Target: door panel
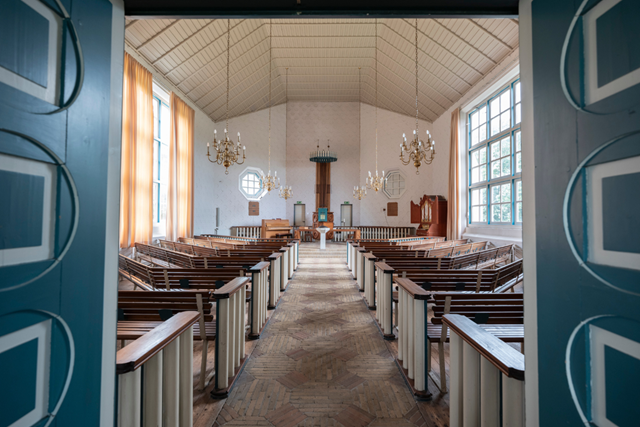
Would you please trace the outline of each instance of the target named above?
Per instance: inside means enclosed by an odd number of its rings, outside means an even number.
[[[305,206],[304,204],[294,204],[294,226],[305,226],[306,222],[305,217],[306,217]]]
[[[0,4],[0,32],[4,47],[0,56],[0,193],[3,200],[0,204],[0,378],[11,381],[0,388],[0,400],[5,410],[0,411],[0,425],[33,425],[50,416],[61,400],[61,405],[51,426],[99,425],[113,416],[113,406],[105,417],[101,416],[101,391],[113,402],[113,389],[102,390],[103,355],[115,352],[115,342],[103,349],[103,331],[114,326],[104,324],[106,234],[115,230],[107,230],[107,192],[109,149],[110,113],[120,116],[121,104],[110,110],[111,93],[122,93],[122,86],[112,86],[112,3],[98,0],[65,0],[61,3],[70,14],[69,24],[65,24],[55,0],[7,0]],[[57,111],[74,100],[80,80],[79,68],[84,70],[82,87],[77,98],[68,109]],[[80,64],[72,32],[76,31],[84,56]],[[118,292],[115,281],[106,294]],[[122,57],[123,45],[113,48]],[[117,211],[117,203],[108,208]]]
[[[583,2],[559,2],[551,0],[537,0],[531,3],[532,15],[535,164],[535,215],[525,216],[525,221],[536,221],[536,244],[539,426],[564,425],[637,425],[638,412],[635,405],[640,395],[633,384],[640,380],[640,283],[638,233],[638,188],[640,169],[640,117],[637,113],[640,85],[637,22],[640,17],[638,2],[633,0],[613,0],[591,1],[571,26],[574,15]],[[562,49],[565,38],[568,42],[564,58]]]
[[[341,207],[341,221],[340,225],[349,227],[352,226],[352,206],[354,205],[348,204],[342,204]]]

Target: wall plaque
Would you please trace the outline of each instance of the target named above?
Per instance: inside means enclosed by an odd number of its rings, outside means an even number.
[[[249,204],[249,216],[259,216],[259,202],[255,201],[250,201]]]
[[[387,216],[398,216],[398,202],[388,202],[387,205]]]

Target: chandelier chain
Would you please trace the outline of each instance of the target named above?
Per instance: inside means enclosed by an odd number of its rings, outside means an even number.
[[[246,156],[246,147],[241,145],[240,132],[238,134],[237,144],[228,136],[229,126],[229,109],[230,87],[230,18],[227,21],[227,75],[226,98],[226,114],[225,112],[226,125],[224,139],[217,140],[217,129],[214,129],[214,137],[212,142],[207,144],[207,159],[211,162],[225,167],[225,175],[229,174],[228,168],[235,164],[241,165],[245,162]],[[212,161],[210,149],[211,145],[215,153],[215,160]]]
[[[416,174],[419,174],[419,168],[423,163],[428,165],[432,163],[435,157],[435,143],[427,129],[427,140],[423,143],[419,135],[419,106],[418,102],[419,92],[418,67],[418,20],[416,19],[414,24],[415,30],[415,35],[414,39],[415,45],[415,82],[416,96],[415,100],[416,104],[416,126],[414,132],[413,140],[408,143],[404,133],[400,146],[400,159],[403,165],[413,164],[416,169]]]
[[[416,134],[418,134],[418,128],[419,124],[418,115],[418,21],[416,17],[415,24],[415,71],[416,93]]]
[[[375,169],[377,174],[378,166],[378,105],[378,73],[377,68],[378,64],[377,55],[378,47],[377,49],[378,39],[378,20],[376,17],[375,24],[375,85],[375,128],[376,150],[375,154],[376,158]]]
[[[271,84],[272,76],[272,32],[272,21],[270,18],[269,23],[269,62],[270,66],[269,71],[269,117],[268,146],[268,168],[270,172],[270,158],[271,148],[270,144],[271,140],[271,115],[272,93],[272,88]]]
[[[229,93],[230,87],[229,83],[230,57],[230,18],[227,21],[227,76],[226,111],[226,129],[229,130]]]
[[[285,185],[280,187],[279,193],[279,197],[285,199],[285,201],[292,197],[293,197],[293,193],[291,185],[287,186],[285,182]],[[288,111],[288,66],[286,69],[285,92],[285,103],[286,107],[285,116],[287,115]],[[285,126],[285,147],[287,144],[287,132]]]

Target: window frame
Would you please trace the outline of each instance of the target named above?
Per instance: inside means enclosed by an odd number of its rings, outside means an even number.
[[[266,194],[266,189],[262,180],[263,172],[260,168],[248,166],[238,175],[238,188],[241,194],[249,201],[258,201],[262,199]],[[243,183],[244,177],[249,174],[254,174],[257,178],[258,183],[259,181],[259,189],[257,193],[252,195],[247,193],[243,187]]]
[[[155,213],[153,220],[154,227],[160,226],[166,222],[166,214],[164,222],[161,219],[161,200],[162,188],[169,184],[162,179],[162,156],[165,150],[168,153],[170,141],[164,141],[162,137],[163,106],[167,107],[167,111],[169,115],[166,119],[170,121],[170,107],[168,103],[158,94],[154,92],[153,97],[154,106],[157,106],[157,120],[154,116],[154,128],[153,132],[154,148],[154,160],[153,177],[152,186],[157,185],[154,196],[156,197],[155,206],[154,205]],[[156,135],[156,125],[159,132]],[[169,134],[166,139],[171,139]],[[168,163],[169,157],[166,158]]]
[[[391,170],[387,172],[384,178],[382,190],[386,196],[390,199],[400,199],[407,190],[407,182],[405,174],[399,170]],[[391,190],[395,190],[395,188],[387,188],[388,179],[395,175],[396,175],[403,180],[402,181],[398,180],[398,183],[402,182],[405,186],[397,188],[399,194],[392,194]]]
[[[466,168],[467,178],[467,225],[514,226],[521,227],[522,222],[516,220],[516,204],[522,201],[516,202],[516,182],[522,181],[522,171],[516,172],[516,154],[522,155],[521,122],[515,124],[516,114],[516,105],[522,105],[522,93],[520,93],[520,102],[516,104],[516,85],[520,83],[520,76],[516,76],[466,113],[466,119],[465,128],[466,132],[467,162]],[[491,102],[504,94],[507,89],[510,93],[510,105],[509,110],[511,127],[491,135]],[[509,183],[511,187],[510,207],[511,211],[510,221],[505,222],[492,220],[493,206],[491,188]],[[508,155],[502,156],[502,146],[499,159],[502,168],[502,158],[510,158],[510,173],[496,178],[492,178],[491,144],[502,140],[509,136],[510,144],[510,151]],[[471,115],[483,108],[486,107],[486,138],[472,145],[472,128]],[[486,164],[487,171],[485,180],[472,183],[472,153],[480,149],[484,149],[486,153]],[[487,199],[487,205],[472,205],[472,191],[481,188],[486,189]],[[487,206],[487,221],[473,221],[473,206]],[[515,136],[519,131],[521,144],[520,151],[516,153],[516,143]],[[506,110],[499,112],[496,117],[500,117]],[[506,203],[497,203],[501,205]]]

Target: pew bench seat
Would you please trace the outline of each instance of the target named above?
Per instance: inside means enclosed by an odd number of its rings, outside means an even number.
[[[477,326],[494,335],[505,342],[516,343],[524,343],[524,325],[518,324],[480,324]],[[442,338],[442,324],[427,324],[427,336],[430,344],[433,343],[440,343]],[[445,342],[449,342],[450,331],[448,327]]]
[[[163,323],[162,321],[118,321],[117,326],[117,340],[134,340],[149,332],[156,327]],[[205,322],[205,335],[207,340],[214,341],[216,337],[216,321]],[[202,340],[202,334],[200,334],[200,325],[198,322],[193,325],[193,340]]]

